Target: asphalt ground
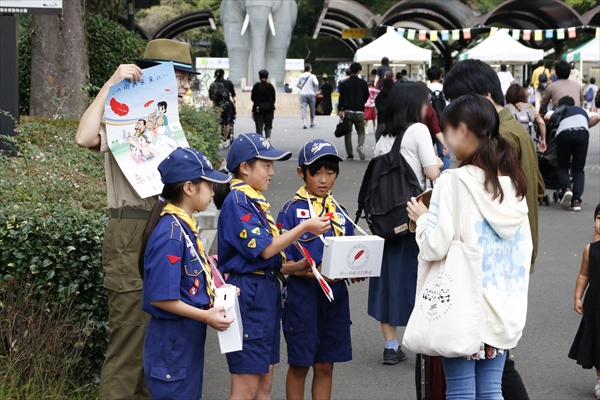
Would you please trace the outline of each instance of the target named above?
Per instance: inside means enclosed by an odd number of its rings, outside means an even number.
[[[535,272],[531,276],[527,326],[517,348],[511,352],[529,393],[531,399],[594,399],[595,372],[591,370],[584,370],[567,356],[581,318],[573,309],[573,297],[576,278],[580,267],[582,250],[591,240],[593,232],[593,210],[600,201],[600,168],[599,127],[594,127],[591,132],[586,169],[586,185],[581,212],[562,211],[557,203],[539,207],[539,222],[540,240]],[[367,315],[368,283],[363,282],[350,286],[352,324],[353,361],[335,365],[332,397],[336,399],[415,399],[414,369],[416,356],[408,351],[409,360],[394,366],[381,365],[384,343],[379,323]],[[273,123],[272,145],[295,153],[290,161],[275,163],[275,175],[269,191],[265,194],[275,215],[286,201],[293,197],[302,182],[296,173],[298,151],[306,141],[321,137],[333,142],[342,156],[346,156],[343,140],[335,138],[333,132],[338,121],[336,117],[316,116],[316,128],[303,130],[300,117],[277,116]],[[209,328],[206,344],[206,358],[203,389],[205,399],[227,399],[230,388],[230,377],[225,356],[220,354],[216,331]],[[341,164],[339,177],[333,190],[335,198],[354,214],[358,191],[369,159],[373,156],[375,141],[374,134],[366,136],[365,148],[367,161],[347,161]],[[286,345],[282,334],[281,349],[281,362],[275,366],[272,399],[285,399],[285,379],[287,371]],[[254,132],[254,123],[250,117],[239,115],[235,128],[236,134]],[[310,398],[311,373],[308,374],[305,397]],[[403,328],[398,328],[398,340],[402,339]],[[358,137],[353,133],[354,146]],[[547,194],[552,198],[552,191],[547,189]]]

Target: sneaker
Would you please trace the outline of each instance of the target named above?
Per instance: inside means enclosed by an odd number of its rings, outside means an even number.
[[[364,147],[358,146],[356,149],[359,156],[361,160],[365,160],[365,154],[363,148]]]
[[[315,123],[311,123],[310,126],[310,128],[313,128],[317,125]]]
[[[394,365],[401,361],[404,361],[408,359],[407,355],[403,352],[401,348],[399,346],[398,350],[388,349],[384,349],[383,359],[383,364],[386,365]]]
[[[354,159],[353,155],[347,155],[346,158],[348,160],[353,160]]]
[[[600,382],[595,385],[595,394],[597,399],[600,399]]]
[[[231,143],[230,140],[226,140],[221,143],[223,149],[227,149],[229,148]]]
[[[581,205],[580,201],[576,200],[572,202],[570,209],[572,211],[581,211]]]
[[[224,146],[224,142],[220,142],[218,145],[218,150],[223,150]]]
[[[560,203],[561,208],[566,209],[568,209],[571,205],[571,201],[573,194],[571,190],[570,189],[566,189],[565,192],[564,192],[561,200]]]
[[[305,123],[303,126],[303,129],[307,129],[307,125]]]

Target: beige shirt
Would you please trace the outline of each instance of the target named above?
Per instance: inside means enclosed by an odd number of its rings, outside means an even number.
[[[575,102],[575,106],[581,107],[583,99],[581,87],[578,83],[567,79],[558,79],[558,80],[550,84],[545,91],[540,106],[540,114],[544,116],[547,111],[547,106],[551,99],[552,103],[552,108],[556,107],[560,98],[564,96],[569,96],[573,98]]]
[[[107,199],[109,208],[126,208],[147,210],[151,210],[158,197],[150,197],[145,199],[141,199],[135,190],[130,184],[122,172],[108,145],[105,124],[102,122],[99,133],[101,140],[100,150],[95,149],[89,149],[93,152],[105,155],[105,168]]]

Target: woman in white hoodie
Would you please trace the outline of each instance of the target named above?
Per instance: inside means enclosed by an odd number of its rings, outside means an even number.
[[[481,331],[481,352],[460,358],[442,358],[447,386],[446,399],[502,399],[502,374],[507,350],[514,348],[522,334],[526,318],[529,271],[532,248],[532,240],[527,216],[528,210],[525,199],[527,183],[514,150],[499,134],[499,116],[490,101],[479,95],[466,95],[455,100],[445,109],[442,120],[446,140],[461,163],[459,169],[461,192],[461,241],[483,248],[482,280],[483,292],[483,307]],[[416,239],[420,250],[420,257],[429,261],[440,260],[446,256],[454,234],[453,219],[460,216],[453,215],[453,195],[451,173],[441,174],[433,191],[429,211],[423,204],[414,200],[409,203],[409,217],[417,223]]]

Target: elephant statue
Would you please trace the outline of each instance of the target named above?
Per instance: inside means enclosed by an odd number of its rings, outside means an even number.
[[[285,77],[285,61],[297,15],[297,5],[295,0],[222,0],[220,10],[220,17],[224,31],[224,36],[227,47],[229,60],[229,79],[235,84],[240,84],[241,78],[246,77],[249,85],[258,80],[258,70],[267,69],[270,74],[270,78],[275,78],[277,84],[283,84]]]

